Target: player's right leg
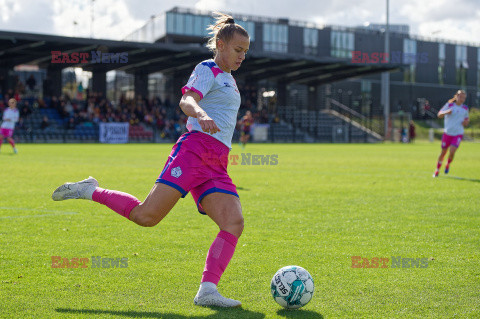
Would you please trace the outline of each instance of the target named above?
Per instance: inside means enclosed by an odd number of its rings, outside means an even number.
[[[10,143],[15,154],[19,153],[18,152],[16,148],[15,142],[11,136],[9,137],[7,137],[7,141]]]
[[[440,168],[441,168],[443,160],[448,150],[448,148],[442,148],[441,154],[440,155],[437,161],[437,166],[435,171],[433,175],[433,177],[438,177]]]
[[[4,137],[1,133],[0,136],[0,149],[2,144],[3,143]]]
[[[202,151],[194,147],[200,144],[195,142],[198,137],[199,132],[190,132],[182,135],[174,146],[171,152],[162,172],[144,202],[142,202],[132,195],[118,191],[99,188],[98,183],[93,177],[76,183],[67,183],[57,188],[52,195],[52,199],[57,200],[76,198],[88,199],[99,203],[105,205],[119,214],[142,226],[149,227],[154,226],[160,222],[168,213],[182,196],[184,197],[187,195],[195,170],[198,166],[199,157],[194,154],[198,154]]]
[[[139,225],[147,227],[155,226],[157,224],[166,216],[175,205],[181,197],[182,195],[177,189],[162,183],[156,183],[151,190],[144,202],[133,208],[130,214],[129,219]]]
[[[154,226],[160,222],[170,211],[182,195],[179,191],[174,188],[164,184],[156,183],[143,203],[132,195],[118,191],[105,189],[98,187],[98,182],[92,177],[87,178],[89,179],[74,183],[66,183],[57,188],[52,195],[52,199],[56,201],[71,199],[86,199],[95,201],[108,207],[114,211],[141,226],[150,227]]]
[[[433,177],[438,177],[440,168],[441,168],[443,160],[446,154],[451,143],[451,137],[448,135],[444,133],[442,137],[442,142],[441,147],[442,149],[437,161],[437,166],[435,171],[433,175]]]

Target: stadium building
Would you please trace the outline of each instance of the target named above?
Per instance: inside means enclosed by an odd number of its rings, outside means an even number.
[[[391,26],[388,58],[384,50],[385,34],[383,25],[371,25],[352,28],[322,25],[287,19],[231,14],[251,35],[251,46],[246,60],[235,76],[242,94],[241,116],[246,110],[256,111],[261,123],[268,124],[268,132],[257,139],[274,141],[339,142],[377,141],[384,139],[383,108],[381,101],[381,72],[390,72],[390,108],[392,113],[408,113],[415,119],[434,118],[437,109],[460,87],[468,92],[467,105],[478,108],[480,99],[480,45],[427,38],[409,35],[408,26],[400,25]],[[167,103],[167,116],[175,116],[175,105],[181,94],[180,89],[197,63],[212,56],[205,47],[208,34],[205,27],[213,22],[212,13],[175,7],[169,11],[152,17],[143,27],[135,31],[122,41],[76,38],[7,32],[0,32],[0,51],[3,57],[0,67],[0,76],[3,94],[14,86],[12,79],[13,69],[20,64],[35,65],[40,68],[39,82],[43,82],[43,96],[59,96],[66,85],[62,80],[62,70],[68,67],[80,67],[93,73],[89,90],[115,101],[129,93],[137,99],[158,97]],[[99,60],[53,62],[53,51],[76,53],[100,52],[108,57],[106,64]],[[145,126],[145,137],[155,139],[157,132]],[[124,61],[110,54],[124,54]],[[25,79],[28,72],[18,73]],[[109,71],[115,71],[114,75],[106,76]],[[53,110],[48,115],[56,117]]]

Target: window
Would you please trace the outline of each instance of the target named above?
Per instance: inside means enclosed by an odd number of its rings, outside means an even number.
[[[167,15],[167,33],[171,33],[169,34],[175,33],[175,19],[176,15],[177,14],[168,12]]]
[[[316,55],[317,53],[318,39],[318,30],[316,29],[309,28],[305,28],[304,27],[303,32],[304,53],[305,54]]]
[[[208,36],[208,30],[206,30],[207,26],[212,23],[212,18],[207,16],[201,16],[189,14],[183,14],[177,13],[167,12],[167,33],[172,34],[186,35],[193,36],[202,36],[200,37]]]
[[[273,24],[265,23],[263,26],[263,45],[264,51],[284,53],[288,52],[288,25]]]
[[[181,34],[185,34],[185,15],[183,14],[177,14],[176,17],[176,33]]]
[[[477,86],[480,91],[480,48],[477,48]]]
[[[438,73],[438,78],[439,84],[443,85],[444,84],[445,76],[445,44],[443,43],[439,43],[438,58],[439,58]]]
[[[202,19],[204,19],[200,16],[194,16],[193,27],[193,35],[198,36],[204,36],[206,32],[206,25],[205,27],[202,23]]]
[[[416,60],[416,56],[417,50],[416,41],[414,40],[408,39],[404,39],[403,44],[403,62],[406,64],[410,64],[408,68],[404,70],[404,82],[408,82],[413,83],[415,82]]]
[[[456,84],[462,87],[463,88],[465,88],[467,84],[467,71],[468,67],[467,56],[467,50],[466,46],[456,45],[455,55],[456,77]]]
[[[344,58],[352,58],[352,52],[354,49],[354,32],[335,31],[331,30],[331,56],[335,57]]]
[[[205,36],[212,36],[209,34],[210,30],[207,30],[207,27],[212,24],[213,24],[214,20],[212,17],[207,16],[203,16],[202,19],[202,35]]]
[[[361,80],[361,113],[367,116],[371,116],[371,100],[372,82],[369,80]]]
[[[188,14],[186,15],[185,16],[185,34],[193,35],[194,33],[194,25],[193,21],[194,17],[193,15]]]

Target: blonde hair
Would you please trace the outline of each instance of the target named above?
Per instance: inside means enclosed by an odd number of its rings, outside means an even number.
[[[448,101],[449,103],[453,103],[454,102],[457,100],[457,96],[461,94],[465,94],[466,96],[466,92],[463,90],[458,90],[456,94],[450,99]]]
[[[211,37],[209,39],[206,46],[216,55],[217,53],[217,41],[220,39],[225,42],[230,41],[233,37],[234,33],[236,32],[246,37],[249,37],[248,32],[240,25],[236,24],[232,16],[218,12],[214,12],[215,18],[214,24],[208,26],[206,30],[210,30]]]

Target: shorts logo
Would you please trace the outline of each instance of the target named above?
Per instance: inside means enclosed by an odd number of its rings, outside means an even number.
[[[180,177],[182,175],[182,171],[180,167],[176,167],[171,170],[171,176],[175,177],[176,178]]]

